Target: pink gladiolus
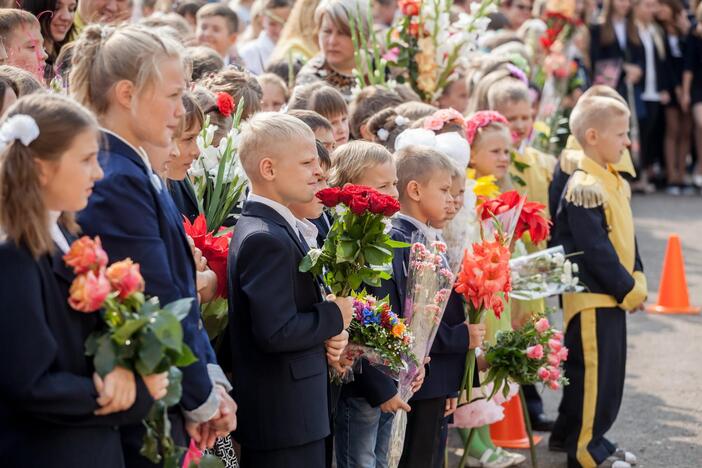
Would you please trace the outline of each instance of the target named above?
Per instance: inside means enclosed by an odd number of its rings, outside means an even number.
[[[537,321],[535,325],[537,332],[541,334],[545,332],[550,328],[550,324],[547,318],[544,317]]]
[[[560,378],[561,374],[560,368],[556,367],[552,367],[548,369],[551,380],[557,380]]]
[[[551,350],[551,351],[556,352],[561,351],[559,350],[563,348],[563,345],[561,341],[552,338],[548,341],[548,345]]]
[[[550,376],[550,372],[545,368],[541,367],[543,368],[539,368],[538,373],[538,377],[543,381],[544,381],[548,380]]]
[[[544,355],[544,351],[543,346],[539,344],[539,345],[532,346],[527,348],[526,353],[527,357],[531,359],[542,359]]]

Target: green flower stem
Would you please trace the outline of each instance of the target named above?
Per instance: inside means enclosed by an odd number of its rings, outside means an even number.
[[[469,448],[474,436],[476,432],[476,428],[470,428],[464,447],[464,451],[462,456],[459,462],[458,468],[465,468],[469,454]]]
[[[521,402],[522,410],[529,441],[531,461],[533,468],[538,468],[538,466],[534,441],[532,428],[528,412],[526,400],[523,390],[523,388],[520,384],[519,390],[519,394]]]

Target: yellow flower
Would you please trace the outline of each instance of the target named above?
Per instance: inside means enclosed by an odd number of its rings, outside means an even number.
[[[490,198],[499,195],[499,189],[496,183],[496,179],[494,175],[484,176],[476,179],[476,173],[474,169],[467,169],[466,174],[467,178],[477,181],[472,191],[478,196],[484,196]]]
[[[538,132],[545,135],[546,137],[550,136],[550,128],[545,122],[541,121],[535,121],[533,125],[533,129]]]

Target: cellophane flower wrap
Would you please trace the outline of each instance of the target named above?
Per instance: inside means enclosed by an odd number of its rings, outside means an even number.
[[[400,0],[398,5],[402,15],[388,33],[387,46],[388,52],[385,56],[389,63],[399,83],[407,83],[419,94],[423,101],[430,103],[435,102],[449,83],[456,79],[460,68],[467,64],[470,53],[477,49],[480,37],[487,29],[490,20],[488,15],[497,10],[497,0],[484,0],[470,4],[470,13],[461,12],[456,15],[452,10],[453,2],[445,0]]]
[[[480,203],[478,207],[478,216],[482,224],[483,237],[489,239],[500,237],[506,242],[520,239],[527,233],[530,241],[536,245],[549,237],[551,223],[544,215],[545,205],[527,200],[526,196],[520,194],[516,191],[509,191],[492,198],[480,197]]]
[[[193,182],[198,202],[199,211],[206,219],[208,232],[218,232],[228,219],[232,218],[232,211],[238,204],[245,191],[248,181],[237,154],[239,142],[241,117],[244,107],[242,98],[237,107],[232,126],[227,135],[220,140],[216,146],[213,140],[217,128],[210,124],[209,118],[206,119],[202,132],[197,138],[197,144],[201,154],[192,164],[189,170],[189,174]]]
[[[204,326],[207,331],[210,340],[215,340],[227,326],[228,318],[228,299],[227,291],[228,287],[227,266],[229,248],[233,232],[229,229],[220,226],[218,233],[208,230],[207,223],[204,215],[200,214],[192,223],[184,217],[183,224],[186,234],[193,239],[194,244],[206,259],[208,267],[217,275],[217,287],[215,299],[207,303],[201,304],[201,314]]]
[[[398,381],[401,371],[407,370],[410,363],[416,365],[418,361],[412,352],[412,347],[414,339],[404,320],[392,311],[387,299],[379,300],[370,295],[362,293],[354,298],[354,316],[348,329],[349,335],[349,343],[345,351],[347,359],[352,360],[361,357],[393,379]]]
[[[519,330],[501,331],[497,333],[495,344],[488,347],[485,354],[489,369],[483,383],[493,383],[492,398],[501,387],[507,393],[507,382],[511,381],[523,385],[542,382],[545,387],[555,390],[569,383],[562,371],[562,363],[568,359],[568,350],[563,343],[563,333],[553,328],[545,316],[535,316]]]
[[[94,239],[84,236],[73,243],[64,257],[65,263],[72,268],[76,276],[69,290],[69,305],[78,312],[91,313],[99,312],[103,322],[102,330],[96,331],[89,336],[85,343],[86,355],[92,356],[95,370],[102,378],[118,366],[132,370],[143,376],[167,372],[169,381],[167,394],[163,399],[156,401],[143,423],[146,428],[141,454],[154,463],[163,462],[165,467],[176,467],[186,448],[176,446],[171,437],[167,409],[180,401],[182,373],[178,367],[186,367],[197,360],[190,348],[183,341],[183,330],[180,322],[189,312],[192,299],[188,298],[175,301],[165,306],[160,305],[157,297],[146,299],[143,293],[145,285],[139,269],[139,265],[127,259],[108,265],[109,260],[106,252],[102,249],[99,237]]]
[[[406,291],[403,314],[414,340],[411,349],[416,361],[408,363],[408,368],[400,372],[398,388],[398,392],[403,401],[408,402],[412,395],[411,386],[426,358],[428,357],[446,307],[454,281],[454,275],[450,270],[446,257],[446,244],[438,241],[428,243],[421,233],[415,233],[411,240]],[[402,453],[407,417],[405,412],[400,411],[394,416],[389,449],[389,466],[397,467]]]
[[[310,272],[323,278],[325,284],[335,296],[348,297],[352,292],[360,289],[363,284],[379,287],[381,280],[390,278],[393,249],[405,247],[406,244],[392,240],[389,235],[391,227],[388,218],[400,210],[399,201],[369,187],[354,185],[349,185],[342,188],[327,188],[318,192],[317,196],[326,207],[334,209],[334,220],[322,248],[311,249],[301,262],[299,269],[303,272]]]
[[[528,255],[512,259],[509,263],[512,277],[512,298],[522,300],[531,300],[544,298],[570,292],[577,292],[583,290],[578,278],[578,265],[569,261],[561,245]]]

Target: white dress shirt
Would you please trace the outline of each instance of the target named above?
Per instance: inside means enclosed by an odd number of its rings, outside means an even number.
[[[263,73],[270,57],[276,45],[264,30],[262,31],[256,39],[246,43],[239,49],[239,54],[246,69],[255,75],[259,75]]]
[[[52,238],[55,243],[63,253],[67,253],[70,248],[67,240],[58,225],[58,220],[62,212],[54,211],[49,211],[50,234]]]
[[[411,223],[420,230],[420,232],[425,236],[427,242],[432,242],[438,240],[442,240],[440,233],[440,231],[426,224],[425,224],[413,217],[399,212],[396,216],[400,219],[403,219]]]
[[[641,96],[642,100],[652,102],[659,102],[660,98],[657,87],[657,81],[655,57],[654,28],[652,25],[639,27],[639,33],[645,53],[645,77],[644,90]]]
[[[312,222],[307,219],[297,219],[297,228],[299,232],[305,240],[310,249],[318,248],[317,237],[319,233],[318,229]]]

